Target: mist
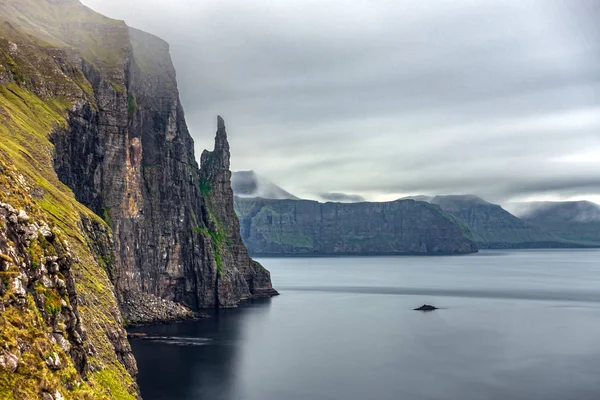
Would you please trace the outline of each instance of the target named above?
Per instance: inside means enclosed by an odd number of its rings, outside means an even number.
[[[370,200],[389,200],[409,195],[425,195],[475,193],[493,202],[590,198],[600,203],[600,24],[600,3],[591,0],[445,1],[416,3],[407,1],[301,1],[293,2],[228,0],[224,1],[160,0],[83,0],[93,9],[164,38],[170,43],[188,123],[196,143],[196,154],[212,146],[215,114],[225,117],[232,148],[232,169],[254,170],[303,198],[319,198],[321,193],[351,193]]]

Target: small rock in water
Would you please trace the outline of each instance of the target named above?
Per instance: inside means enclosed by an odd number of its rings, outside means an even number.
[[[416,311],[430,311],[437,310],[438,308],[432,305],[426,304],[425,304],[420,307],[413,309]]]

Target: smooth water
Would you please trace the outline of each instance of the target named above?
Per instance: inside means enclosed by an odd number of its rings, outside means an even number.
[[[260,260],[271,272],[274,285],[282,294],[278,297],[245,305],[237,309],[223,310],[213,317],[197,322],[137,328],[133,331],[148,333],[154,340],[131,339],[140,372],[138,379],[144,400],[168,399],[251,400],[479,399],[600,399],[600,250],[549,250],[545,251],[490,251],[468,256],[438,257],[270,258]],[[426,313],[411,310],[425,303],[433,304],[443,309]]]

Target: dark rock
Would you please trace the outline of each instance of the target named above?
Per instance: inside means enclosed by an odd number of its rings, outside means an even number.
[[[416,311],[431,311],[439,309],[433,305],[425,304],[419,307],[414,309]]]
[[[256,198],[245,198],[235,197],[236,211],[240,219],[242,238],[252,255],[266,255],[289,254],[295,255],[326,254],[461,254],[477,252],[475,244],[469,237],[469,230],[450,215],[443,212],[439,207],[423,202],[408,200],[380,203],[323,203],[305,200],[271,200]]]
[[[153,322],[173,317],[179,319],[190,311],[217,306],[231,307],[248,298],[276,294],[272,288],[268,271],[250,259],[239,234],[239,224],[234,212],[229,169],[229,145],[223,119],[219,117],[214,151],[202,153],[202,169],[196,164],[193,141],[188,131],[178,93],[174,69],[170,57],[168,44],[157,37],[134,29],[129,29],[132,51],[116,80],[125,91],[118,93],[96,67],[83,63],[83,73],[92,85],[99,107],[83,102],[71,109],[68,132],[57,133],[53,138],[56,150],[55,165],[59,178],[73,190],[77,199],[102,217],[111,227],[114,238],[112,250],[94,245],[93,234],[100,228],[89,223],[83,228],[91,234],[90,246],[95,249],[115,286],[124,317],[131,323]],[[170,303],[133,304],[144,299],[144,293],[159,299],[166,299]],[[173,303],[185,305],[186,313],[174,312]]]
[[[130,292],[128,296],[122,304],[121,307],[125,316],[128,325],[134,325],[146,323],[158,323],[174,321],[189,320],[194,318],[193,312],[187,307],[179,303],[160,298],[154,295],[147,293],[136,293]]]
[[[199,235],[206,244],[212,242],[212,246],[206,248],[210,257],[214,259],[215,284],[214,289],[206,293],[210,298],[205,297],[204,302],[211,303],[216,302],[215,306],[231,307],[241,300],[256,297],[272,296],[279,294],[272,288],[269,271],[250,258],[247,249],[242,240],[239,221],[235,213],[233,191],[231,185],[230,158],[230,151],[224,121],[219,115],[217,119],[218,130],[216,134],[214,152],[204,151],[201,158],[200,182],[202,189],[203,203],[201,209],[202,222],[206,229],[199,230]],[[216,292],[216,297],[211,295]]]
[[[215,149],[202,172],[195,160],[194,145],[185,123],[167,43],[153,36],[127,27],[123,22],[102,17],[75,0],[8,0],[1,2],[3,25],[0,51],[0,81],[12,89],[3,98],[3,108],[16,111],[2,114],[11,134],[2,135],[3,147],[20,149],[21,158],[0,151],[0,270],[10,270],[0,282],[0,312],[11,310],[11,321],[0,318],[3,335],[17,334],[3,329],[13,324],[35,338],[35,348],[45,349],[41,358],[21,357],[12,336],[0,348],[0,365],[10,371],[44,378],[39,389],[55,400],[64,398],[55,388],[69,389],[71,383],[62,383],[58,374],[42,372],[49,368],[75,372],[90,397],[107,396],[99,386],[86,384],[88,372],[108,369],[114,388],[138,395],[133,379],[138,370],[123,328],[124,320],[116,302],[117,296],[126,318],[150,322],[186,318],[203,307],[232,306],[248,298],[275,294],[267,271],[249,258],[241,240],[229,185],[229,149],[223,119],[219,119]],[[11,396],[11,379],[0,380],[0,391]],[[43,200],[40,191],[31,188],[43,183]],[[47,349],[54,349],[56,353],[48,356]]]

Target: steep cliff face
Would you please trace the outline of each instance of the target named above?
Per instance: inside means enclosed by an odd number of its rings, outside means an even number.
[[[54,134],[67,128],[69,109],[80,103],[95,105],[89,94],[92,89],[77,65],[81,58],[69,48],[51,46],[48,41],[31,36],[32,29],[20,27],[18,18],[6,20],[15,15],[12,6],[22,9],[28,6],[27,2],[2,3],[0,31],[0,282],[0,394],[8,399],[137,398],[137,388],[132,377],[136,374],[136,366],[128,343],[112,286],[106,271],[114,268],[113,260],[104,250],[113,246],[110,230],[103,221],[76,201],[71,191],[60,182],[53,168],[53,147],[49,139]]]
[[[0,394],[14,398],[137,398],[136,368],[123,327],[122,312],[131,323],[191,317],[191,310],[212,306],[233,306],[245,298],[274,294],[267,271],[248,257],[238,233],[229,184],[228,144],[224,135],[217,135],[216,163],[207,162],[207,170],[200,171],[194,157],[192,140],[185,123],[166,42],[95,13],[76,0],[3,0],[0,4],[0,237]],[[210,194],[201,188],[211,186]]]
[[[201,157],[201,179],[200,184],[204,198],[202,209],[202,217],[206,232],[201,227],[200,231],[206,238],[206,233],[212,240],[213,256],[216,262],[217,270],[217,294],[216,298],[220,305],[231,305],[240,298],[275,296],[277,292],[271,287],[270,274],[266,269],[249,257],[247,249],[242,240],[238,218],[235,216],[233,191],[231,186],[230,153],[224,121],[218,116],[218,127],[215,140],[215,149],[211,152],[205,150]]]
[[[423,202],[408,200],[380,203],[319,203],[314,201],[250,199],[235,197],[236,210],[240,218],[242,237],[250,252],[255,255],[272,254],[459,254],[476,252],[477,248],[471,239],[469,230],[450,215],[443,212],[439,207]]]
[[[233,306],[244,299],[271,291],[269,274],[262,267],[249,259],[240,238],[232,235],[229,226],[238,222],[232,207],[227,207],[233,200],[229,177],[229,147],[225,136],[217,135],[215,156],[218,163],[206,162],[206,170],[201,172],[195,160],[192,140],[186,125],[167,44],[160,39],[137,30],[129,29],[132,51],[124,82],[127,94],[116,94],[117,102],[106,102],[107,109],[91,110],[71,116],[74,122],[65,136],[56,136],[57,171],[62,180],[74,188],[75,195],[111,225],[116,239],[116,266],[113,277],[125,316],[131,323],[188,316],[187,310],[175,307],[174,303],[181,303],[193,310],[216,306]],[[101,78],[91,84],[100,98],[115,98]],[[215,250],[225,246],[232,251],[221,254]],[[212,187],[213,191],[202,192],[203,185]],[[172,312],[166,312],[160,305],[165,303]],[[218,225],[226,228],[214,236]],[[213,212],[207,215],[209,205]]]
[[[544,248],[567,247],[580,247],[575,243],[570,243],[535,225],[520,219],[511,214],[498,205],[490,203],[476,196],[470,195],[454,195],[450,196],[436,196],[430,202],[438,205],[445,211],[453,215],[465,223],[470,229],[479,248]]]
[[[168,45],[157,37],[127,27],[122,23],[100,18],[87,9],[91,21],[82,27],[91,26],[104,50],[89,51],[89,42],[76,40],[62,29],[56,30],[59,38],[69,39],[79,52],[70,53],[71,68],[80,73],[89,97],[73,103],[68,113],[68,126],[55,132],[51,139],[55,145],[55,168],[60,179],[72,189],[77,199],[100,216],[111,226],[115,240],[115,268],[109,272],[126,318],[130,322],[144,322],[191,316],[190,310],[219,305],[231,307],[243,299],[271,291],[270,280],[263,268],[242,256],[244,249],[241,241],[224,233],[233,255],[217,261],[215,239],[202,216],[206,201],[212,201],[219,223],[227,225],[236,218],[233,210],[218,208],[217,201],[233,202],[230,190],[216,200],[204,199],[201,188],[200,171],[193,152],[193,142],[186,125]],[[69,16],[79,4],[81,14],[85,8],[77,2],[62,2],[56,6]],[[98,62],[99,55],[109,52],[109,56]],[[216,290],[230,281],[229,289]],[[76,32],[81,26],[68,25]]]

